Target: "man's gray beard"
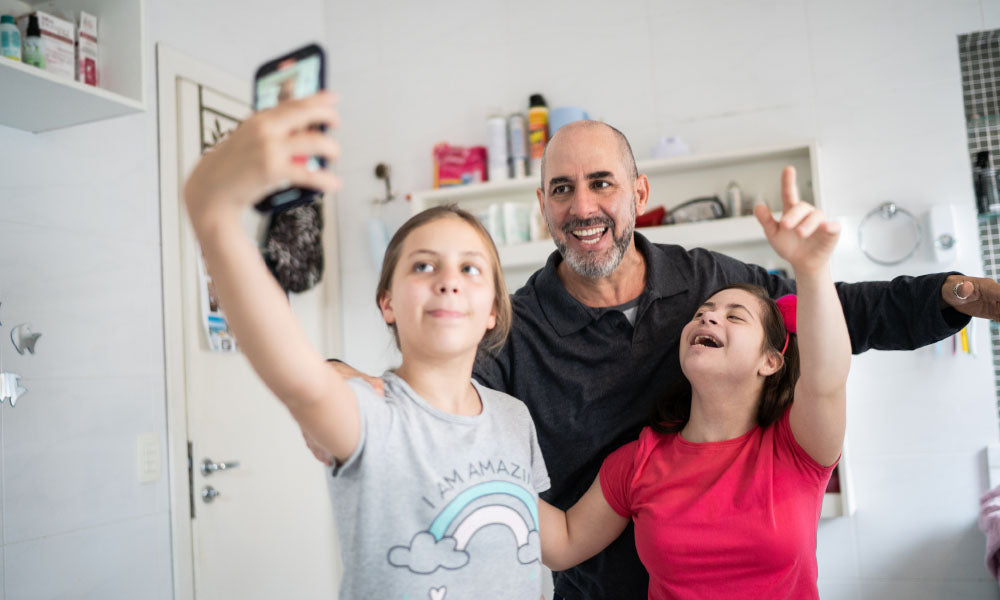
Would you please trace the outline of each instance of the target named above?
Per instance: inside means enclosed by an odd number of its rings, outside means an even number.
[[[614,245],[601,255],[590,253],[579,253],[569,248],[567,243],[560,240],[554,235],[552,236],[558,250],[568,265],[580,276],[591,279],[598,279],[610,276],[619,266],[630,243],[634,232],[636,214],[633,201],[629,224],[626,229],[620,237],[614,237],[614,222],[609,225],[613,238]],[[566,239],[573,234],[566,230]],[[550,233],[552,228],[549,223]]]

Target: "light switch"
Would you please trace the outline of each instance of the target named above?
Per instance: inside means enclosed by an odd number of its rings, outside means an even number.
[[[158,481],[161,475],[161,463],[159,437],[157,433],[151,432],[141,434],[137,436],[137,449],[138,479],[140,483],[152,483]]]

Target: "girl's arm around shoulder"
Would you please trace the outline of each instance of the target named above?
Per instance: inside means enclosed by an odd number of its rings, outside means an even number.
[[[559,571],[570,568],[597,554],[618,537],[628,524],[629,518],[618,515],[602,494],[599,475],[583,497],[567,511],[563,511],[539,499],[540,531],[543,563],[552,570]]]

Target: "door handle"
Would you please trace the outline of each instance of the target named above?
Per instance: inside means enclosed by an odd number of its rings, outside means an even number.
[[[210,458],[205,458],[201,464],[200,469],[204,476],[208,476],[217,471],[225,471],[239,467],[240,463],[239,461],[233,461],[217,463],[213,462]]]

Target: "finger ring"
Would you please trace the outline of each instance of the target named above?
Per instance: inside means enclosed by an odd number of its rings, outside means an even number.
[[[964,296],[960,295],[959,291],[961,286],[966,282],[962,281],[955,285],[953,289],[953,293],[956,298],[960,300],[964,300],[968,299],[968,295]]]

